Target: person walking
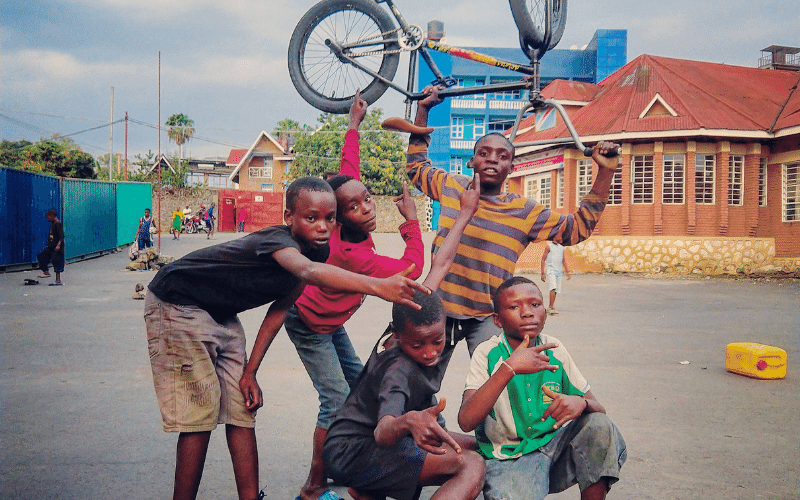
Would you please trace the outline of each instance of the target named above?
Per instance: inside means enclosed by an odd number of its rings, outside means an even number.
[[[49,264],[52,263],[55,274],[55,282],[50,284],[50,286],[60,286],[63,284],[61,280],[61,274],[64,270],[65,260],[64,242],[65,238],[62,222],[58,219],[56,211],[51,209],[46,212],[45,216],[51,225],[46,246],[42,251],[37,254],[37,260],[42,273],[38,278],[47,278],[51,276],[49,272]]]

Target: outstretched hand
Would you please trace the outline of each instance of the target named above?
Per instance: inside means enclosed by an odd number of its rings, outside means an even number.
[[[409,193],[407,186],[407,182],[403,180],[403,187],[402,194],[393,199],[400,213],[407,220],[417,220],[416,206],[413,197]]]
[[[530,346],[530,338],[526,334],[524,338],[519,344],[507,361],[516,374],[530,374],[545,370],[556,371],[558,366],[550,364],[549,356],[542,354],[544,351],[556,348],[558,345],[553,343],[543,344],[539,346]]]
[[[575,395],[566,395],[554,392],[545,386],[541,386],[544,394],[553,400],[545,412],[542,417],[542,422],[551,416],[557,421],[553,428],[558,429],[568,422],[580,416],[588,406],[585,398]]]
[[[350,108],[349,115],[349,129],[358,129],[366,114],[367,110],[367,102],[360,98],[360,89],[357,89],[353,99],[353,102]]]
[[[421,306],[412,301],[416,289],[427,294],[432,293],[428,288],[406,277],[415,269],[415,264],[411,264],[407,269],[393,276],[379,280],[374,294],[385,300],[411,307],[416,310],[420,310]]]
[[[410,428],[410,432],[417,445],[421,448],[430,453],[441,455],[447,452],[446,448],[441,447],[444,442],[454,449],[457,453],[461,453],[462,449],[449,433],[443,428],[439,424],[437,420],[438,415],[443,411],[446,405],[446,398],[441,398],[436,406],[420,411],[408,413]]]

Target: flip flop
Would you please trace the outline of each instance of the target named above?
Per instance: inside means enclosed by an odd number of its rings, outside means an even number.
[[[37,277],[39,278],[49,278],[53,275],[47,274],[42,274]]]
[[[25,279],[24,282],[25,285],[36,285],[40,282],[34,279]]]
[[[329,489],[326,492],[319,496],[317,500],[342,500],[344,499],[333,490]],[[302,500],[301,496],[297,496],[294,500]]]
[[[63,283],[50,283],[49,286],[63,286]]]

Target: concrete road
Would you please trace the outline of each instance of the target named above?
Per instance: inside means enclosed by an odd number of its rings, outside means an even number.
[[[581,275],[565,282],[557,305],[562,314],[549,318],[545,329],[566,344],[597,396],[624,434],[628,445],[628,461],[609,499],[797,499],[800,495],[798,449],[800,434],[800,374],[798,367],[800,283],[693,279],[665,279],[610,275]],[[155,273],[125,271],[126,252],[66,266],[63,287],[48,287],[44,278],[38,286],[23,286],[23,279],[36,277],[37,271],[0,274],[0,374],[0,499],[58,498],[63,499],[165,499],[171,496],[176,436],[163,433],[153,390],[142,317],[142,302],[130,299],[137,281],[146,285]],[[316,394],[290,342],[280,334],[268,353],[258,377],[267,399],[257,418],[262,483],[271,499],[294,499],[308,471],[311,436],[317,412]],[[724,371],[725,345],[739,341],[753,341],[781,347],[788,352],[788,376],[781,380],[755,380]],[[199,498],[234,500],[236,493],[223,430],[214,431]],[[389,319],[391,305],[370,297],[346,326],[363,360]],[[467,368],[467,351],[462,344],[455,353],[440,395],[449,401],[444,415],[454,428]],[[178,257],[193,249],[236,237],[221,233],[211,242],[202,235],[186,235],[179,241],[163,238],[163,252]],[[240,315],[251,342],[266,311],[265,307]],[[401,246],[398,234],[375,235],[379,252],[396,255]],[[548,498],[578,499],[577,488]],[[434,489],[426,488],[423,498],[429,498]]]

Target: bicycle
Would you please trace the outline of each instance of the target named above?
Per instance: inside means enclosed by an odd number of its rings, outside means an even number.
[[[392,0],[322,0],[311,8],[299,21],[291,37],[288,52],[289,73],[296,89],[307,102],[321,111],[339,114],[347,113],[357,88],[361,88],[361,97],[369,104],[375,103],[389,87],[406,96],[406,119],[410,118],[412,102],[424,98],[422,92],[413,92],[417,56],[421,57],[436,78],[431,84],[444,87],[439,96],[449,97],[515,90],[528,90],[529,103],[518,111],[510,136],[513,142],[523,116],[528,112],[553,107],[562,118],[571,137],[528,142],[517,145],[528,146],[572,143],[587,156],[591,155],[592,148],[584,146],[560,103],[541,97],[539,71],[541,57],[561,40],[566,21],[567,0],[509,0],[512,15],[519,31],[519,45],[531,63],[527,65],[503,60],[471,50],[447,45],[435,40],[425,38],[421,26],[407,22]],[[456,79],[442,74],[431,57],[429,49],[481,63],[507,69],[526,75],[519,81],[480,85],[469,87],[455,87]],[[410,54],[406,89],[393,82],[402,51]],[[389,12],[380,7],[379,3],[385,3]]]

